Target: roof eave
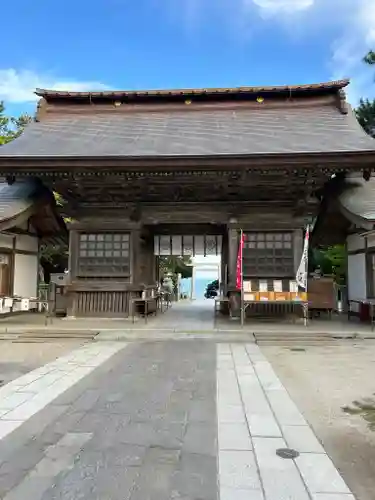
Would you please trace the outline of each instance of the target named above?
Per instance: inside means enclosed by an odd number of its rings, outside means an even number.
[[[336,91],[345,88],[350,82],[349,78],[335,81],[313,84],[275,86],[246,86],[223,88],[206,88],[172,89],[132,90],[117,90],[77,92],[63,91],[48,89],[36,89],[35,94],[46,99],[51,98],[67,99],[82,98],[98,98],[102,97],[111,98],[138,97],[159,97],[205,95],[209,95],[213,96],[218,95],[253,94],[264,93],[272,93],[276,94],[286,92],[304,92],[325,91],[329,90]]]
[[[6,167],[12,167],[15,173],[19,169],[38,166],[38,169],[67,169],[73,166],[88,166],[83,164],[88,163],[94,167],[99,165],[108,166],[122,166],[132,168],[164,167],[170,169],[181,167],[210,168],[221,168],[230,166],[234,164],[246,168],[257,167],[287,167],[291,168],[310,163],[314,164],[320,163],[322,168],[337,168],[337,161],[340,160],[343,170],[347,169],[358,170],[375,168],[375,149],[371,150],[293,153],[271,153],[224,155],[179,155],[129,156],[118,155],[108,156],[42,156],[8,155],[0,156],[0,174],[5,172]],[[5,175],[12,175],[8,171]]]

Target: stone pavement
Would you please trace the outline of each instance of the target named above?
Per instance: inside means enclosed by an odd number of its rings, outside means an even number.
[[[368,323],[361,323],[354,319],[349,322],[345,314],[335,316],[331,319],[321,318],[310,321],[308,327],[304,327],[303,320],[293,323],[290,319],[269,321],[248,319],[242,328],[239,319],[230,319],[226,316],[220,316],[214,317],[214,300],[203,299],[192,301],[186,300],[174,303],[171,308],[164,313],[149,317],[146,323],[143,318],[137,318],[134,324],[130,318],[114,318],[110,319],[100,318],[53,318],[52,323],[45,325],[44,315],[32,313],[3,318],[0,327],[0,340],[6,340],[22,342],[26,341],[31,342],[33,338],[38,339],[42,342],[57,338],[71,339],[90,340],[94,337],[98,340],[122,340],[126,341],[157,338],[164,339],[180,338],[188,335],[202,338],[229,334],[237,336],[236,340],[247,341],[255,333],[260,334],[306,335],[325,334],[335,337],[366,339],[375,339],[375,334]]]
[[[203,341],[167,341],[126,344],[117,342],[88,344],[4,387],[0,405],[0,497],[5,500],[200,500],[355,500],[349,490],[257,346],[253,344],[219,344]],[[301,454],[295,459],[282,459],[276,455],[276,449],[294,447]]]

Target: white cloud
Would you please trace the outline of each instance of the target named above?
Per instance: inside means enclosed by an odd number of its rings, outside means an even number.
[[[293,37],[297,33],[301,36],[311,37],[311,42],[323,32],[326,39],[331,33],[334,38],[330,47],[326,47],[330,54],[327,58],[332,79],[351,78],[351,84],[347,91],[349,101],[356,106],[360,97],[375,97],[375,68],[369,67],[363,63],[362,59],[369,49],[375,50],[375,0],[242,0],[243,5],[252,5],[258,8],[262,17],[270,17],[277,20],[287,28]],[[295,18],[298,13],[298,24]]]
[[[281,13],[285,13],[289,14],[308,9],[314,5],[314,0],[252,0],[255,5],[260,8],[262,13],[268,15],[272,15]]]
[[[351,84],[348,90],[348,99],[353,105],[357,104],[360,97],[375,96],[375,70],[363,63],[362,59],[369,49],[375,49],[375,2],[372,0],[346,0],[346,2],[351,9],[351,14],[343,25],[341,36],[336,39],[332,46],[332,60],[333,78],[351,77]]]
[[[33,71],[25,70],[18,70],[11,68],[6,69],[0,69],[0,101],[4,101],[10,103],[24,103],[37,101],[38,97],[34,94],[35,88],[42,88],[54,90],[84,91],[104,90],[110,88],[103,83],[92,81],[78,81],[67,79],[61,79],[48,75],[39,74]]]

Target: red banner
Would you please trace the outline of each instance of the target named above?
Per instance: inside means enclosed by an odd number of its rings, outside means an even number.
[[[242,286],[242,267],[243,255],[244,239],[244,235],[241,231],[241,236],[239,245],[237,261],[236,276],[236,288],[240,290],[241,290]]]

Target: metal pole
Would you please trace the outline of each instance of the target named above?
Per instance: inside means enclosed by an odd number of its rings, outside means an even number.
[[[310,224],[308,224],[306,229],[308,232],[308,243],[306,261],[306,288],[305,286],[306,299],[304,309],[304,326],[307,327],[308,321],[309,308],[308,307],[309,304],[308,299],[308,270],[309,258],[310,238]]]

